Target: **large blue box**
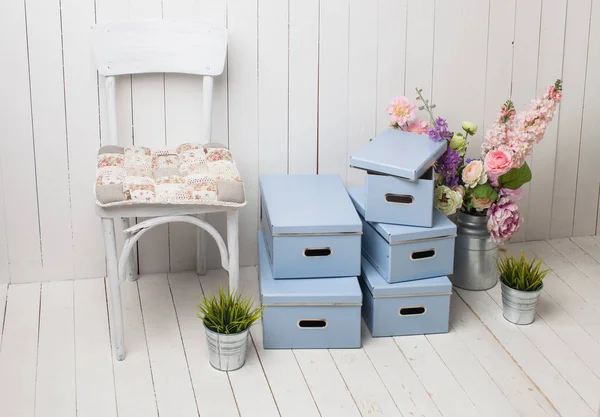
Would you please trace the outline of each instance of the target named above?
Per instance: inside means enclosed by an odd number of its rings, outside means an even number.
[[[264,306],[262,322],[263,330],[263,344],[265,349],[290,348],[357,348],[361,347],[361,314],[362,296],[357,277],[275,280],[272,274],[263,233],[258,231],[260,291],[262,305]]]
[[[363,221],[362,253],[389,283],[393,283],[447,275],[453,273],[454,251],[456,232],[456,225],[438,210],[434,210],[433,215],[434,219],[433,226],[430,228],[367,222]],[[358,212],[364,216],[365,188],[356,188],[347,190]]]
[[[329,175],[269,175],[260,177],[261,205],[261,227],[265,236],[274,279],[291,278],[313,278],[358,276],[360,272],[360,263],[362,224],[339,176]]]
[[[452,292],[452,285],[449,279],[445,276],[393,284],[387,283],[367,259],[363,257],[360,284],[363,291],[363,316],[372,336],[395,336],[436,333],[446,333],[449,329],[449,321],[450,299]]]
[[[364,146],[349,159],[352,167],[367,170],[364,218],[368,221],[395,224],[429,227],[433,226],[433,204],[434,180],[433,164],[447,150],[447,143],[431,141],[428,136],[416,134],[394,129],[388,129]]]

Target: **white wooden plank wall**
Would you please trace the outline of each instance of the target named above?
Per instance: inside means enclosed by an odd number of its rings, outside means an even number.
[[[256,264],[258,175],[269,173],[327,173],[340,175],[348,185],[362,185],[364,175],[348,167],[347,157],[387,125],[386,104],[397,94],[414,98],[414,87],[421,87],[455,129],[465,118],[481,126],[472,141],[471,154],[476,156],[486,128],[490,127],[502,102],[511,97],[520,109],[556,78],[563,77],[565,92],[561,111],[529,161],[535,175],[520,204],[527,221],[516,240],[592,235],[598,232],[600,134],[598,126],[600,75],[600,4],[593,0],[570,2],[563,0],[461,0],[457,2],[426,0],[56,0],[7,0],[0,2],[0,51],[6,64],[0,67],[0,264],[0,284],[104,276],[105,270],[99,222],[95,215],[92,188],[96,150],[106,139],[105,97],[91,59],[88,30],[96,22],[149,18],[190,18],[227,25],[231,36],[225,73],[215,82],[213,140],[231,146],[246,182],[249,205],[241,211],[241,265]],[[185,141],[201,140],[202,81],[188,76],[139,75],[118,80],[118,115],[120,143],[150,146],[176,146]],[[195,230],[183,224],[154,229],[139,245],[140,271],[147,273],[192,270],[195,260]],[[209,266],[218,266],[216,246],[209,242]],[[214,214],[208,218],[224,232],[224,216]]]

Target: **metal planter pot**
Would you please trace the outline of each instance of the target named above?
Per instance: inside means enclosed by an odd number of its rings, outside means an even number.
[[[543,286],[539,289],[535,291],[522,291],[516,290],[507,286],[503,283],[501,283],[503,310],[503,315],[509,322],[520,325],[524,325],[531,324],[535,319],[537,305]]]
[[[486,290],[495,286],[498,280],[496,261],[498,257],[498,245],[490,241],[490,235],[487,229],[487,216],[475,216],[463,213],[458,213],[454,220],[457,225],[457,236],[455,245],[454,264],[454,271],[450,278],[453,284],[457,287],[468,290]]]
[[[209,359],[210,364],[217,370],[226,371],[232,371],[241,368],[245,363],[248,341],[249,329],[239,333],[233,334],[225,334],[217,333],[209,329],[205,325],[205,330],[208,347]]]

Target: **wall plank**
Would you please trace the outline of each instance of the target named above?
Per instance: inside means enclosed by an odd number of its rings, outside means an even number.
[[[37,181],[35,167],[35,157],[31,110],[28,55],[24,2],[17,0],[0,1],[0,40],[10,40],[0,42],[0,50],[5,62],[11,65],[0,65],[0,78],[5,81],[0,84],[0,138],[0,155],[2,170],[7,239],[11,278],[12,282],[23,282],[33,279],[41,279],[42,271],[37,193]]]
[[[105,273],[104,248],[99,218],[95,215],[95,203],[90,184],[95,175],[97,149],[100,145],[98,79],[89,44],[89,31],[95,21],[95,2],[91,0],[61,0],[64,66],[64,88],[68,137],[72,229],[73,237],[74,278],[102,277]]]
[[[289,0],[289,59],[288,72],[289,96],[288,119],[288,169],[290,174],[313,174],[317,172],[317,151],[318,147],[317,136],[318,129],[317,124],[319,49],[319,0]]]
[[[2,162],[0,157],[0,232],[0,284],[8,284],[10,281],[9,260],[8,253],[8,244],[6,232],[6,221],[4,201],[4,197],[2,176]]]
[[[598,182],[589,181],[586,169],[582,174],[581,183],[578,183],[578,163],[580,158],[581,134],[586,77],[586,67],[588,56],[588,41],[590,25],[580,24],[590,18],[592,3],[591,1],[569,3],[566,26],[563,71],[563,89],[567,91],[560,106],[560,118],[557,122],[558,126],[558,136],[553,193],[550,237],[565,237],[574,234],[584,235],[594,234],[596,227],[597,200],[592,197],[598,194]],[[576,191],[578,186],[588,195],[576,202]],[[590,173],[589,178],[593,178],[596,171],[595,162]],[[573,228],[575,222],[577,226],[577,233]],[[576,205],[579,210],[575,218]]]
[[[228,57],[229,105],[229,145],[234,155],[238,155],[236,163],[245,183],[248,205],[240,210],[240,265],[255,265],[257,260],[257,251],[256,232],[258,228],[258,178],[259,168],[258,107],[257,99],[258,91],[257,46],[257,0],[231,0],[228,4],[227,12],[229,36]]]
[[[320,17],[319,83],[318,125],[318,173],[340,175],[345,182],[346,176],[347,159],[348,115],[348,72],[349,0],[321,0]]]
[[[60,3],[41,0],[27,0],[27,26],[34,143],[38,191],[37,196],[39,211],[43,273],[45,280],[62,279],[71,278],[74,274],[74,255],[71,222],[67,136],[65,120],[65,112]]]
[[[524,1],[517,2],[515,21],[515,38],[513,62],[513,71],[511,98],[515,105],[517,111],[522,110],[536,94],[536,85],[538,61],[539,38],[541,14],[541,0]],[[526,224],[529,220],[528,206],[529,200],[529,184],[524,184],[522,192],[522,199],[519,203],[519,209],[524,218],[524,223],[518,233],[513,237],[513,241],[523,241],[526,236]],[[528,163],[531,164],[531,158],[528,158]]]
[[[408,0],[407,12],[405,76],[404,89],[407,95],[411,100],[415,95],[415,88],[422,88],[426,98],[431,98],[433,83],[434,18],[435,8],[435,0]],[[419,116],[426,120],[429,116],[424,112]]]
[[[548,127],[543,140],[534,146],[531,165],[533,176],[530,187],[528,214],[528,221],[524,225],[526,229],[526,239],[531,240],[537,240],[549,238],[555,173],[556,151],[558,135],[558,125],[559,115]],[[537,81],[537,96],[541,95],[549,85],[552,85],[557,78],[562,78],[565,27],[567,0],[546,0],[543,1]]]
[[[348,162],[351,155],[359,149],[376,134],[377,70],[377,60],[378,14],[377,3],[370,0],[351,0],[350,5],[349,32],[348,90],[348,137],[346,155],[346,184],[350,187],[363,186],[364,182],[365,171],[350,167]]]
[[[600,229],[600,221],[598,217],[598,197],[600,185],[600,173],[598,169],[598,156],[600,152],[600,121],[598,117],[600,113],[600,97],[598,93],[600,89],[600,33],[600,5],[597,1],[592,4],[590,16],[589,38],[586,73],[584,83],[583,112],[581,130],[581,139],[579,153],[579,167],[576,180],[575,214],[573,229],[573,235],[578,236],[589,234],[597,234]],[[568,111],[570,102],[566,101],[561,111]],[[565,77],[570,73],[566,72],[570,66],[565,68]],[[571,80],[569,84],[576,82],[576,80]],[[567,45],[571,48],[571,42]]]
[[[389,116],[385,108],[393,97],[405,94],[412,99],[414,95],[414,90],[405,90],[404,82],[405,78],[406,60],[407,12],[408,0],[379,0],[377,50],[377,86],[376,109],[376,122],[377,134],[389,127]]]

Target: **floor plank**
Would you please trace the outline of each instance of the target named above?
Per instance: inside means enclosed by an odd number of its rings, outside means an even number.
[[[386,337],[373,338],[363,321],[362,330],[362,336],[363,348],[370,359],[393,399],[404,416],[425,417],[441,417],[440,411],[405,358],[392,338]]]
[[[75,346],[74,315],[74,290],[73,281],[59,281],[42,283],[39,334],[38,359],[36,387],[35,417],[53,417],[58,416],[65,417],[76,416]]]
[[[260,323],[251,328],[252,339],[256,348],[279,410],[282,416],[293,416],[302,417],[319,416],[319,412],[292,350],[288,349],[275,349],[267,350],[263,349],[262,328]]]
[[[365,352],[361,349],[331,349],[330,352],[335,362],[337,367],[353,397],[362,415],[385,416],[402,416],[399,410]]]
[[[229,373],[230,382],[235,393],[235,396],[240,413],[243,417],[250,416],[262,417],[279,416],[279,411],[252,339],[251,337],[248,344],[248,351],[245,365],[240,369]],[[200,278],[201,283],[204,294],[208,295],[217,293],[220,286],[226,288],[227,282],[227,276],[224,274],[220,274],[216,277],[207,275]],[[247,288],[251,288],[256,285],[256,267],[240,268],[240,286],[242,289]]]
[[[425,336],[407,336],[405,337],[394,337],[395,342],[397,343],[413,369],[418,375],[443,415],[447,417],[454,416],[458,417],[477,416],[481,416],[473,403],[439,356]]]
[[[112,355],[107,312],[107,303],[104,279],[78,280],[74,281],[75,349],[76,376],[77,390],[77,417],[110,417],[117,416]]]
[[[593,415],[591,409],[581,397],[565,380],[549,360],[545,358],[537,348],[518,327],[508,322],[502,317],[500,308],[486,292],[474,292],[458,290],[458,294],[490,330],[498,340],[530,377],[542,390],[559,412],[564,415],[573,415],[590,417]]]
[[[119,417],[134,417],[139,416],[158,417],[157,404],[154,389],[147,344],[144,328],[137,283],[126,282],[121,285],[125,339],[126,360],[120,361],[114,361],[115,386],[118,412]]]
[[[556,411],[539,390],[505,349],[498,342],[489,330],[469,308],[460,297],[453,296],[451,300],[451,323],[458,336],[463,340],[466,346],[476,357],[516,409],[521,415],[529,417],[558,416]]]
[[[451,328],[448,334],[427,335],[427,339],[474,404],[481,416],[509,417],[508,416],[518,417],[518,413],[479,361],[462,340],[455,329]]]
[[[153,379],[159,416],[164,417],[195,416],[199,415],[188,368],[187,361],[182,341],[166,274],[156,274],[142,276],[138,281],[142,311]]]
[[[5,321],[0,347],[0,405],[3,415],[14,417],[29,417],[34,415],[35,403],[36,372],[38,347],[38,333],[40,298],[40,284],[35,282],[30,284],[11,285],[8,289],[8,301],[6,306]]]
[[[593,410],[597,406],[598,396],[600,392],[600,380],[592,371],[566,344],[548,325],[538,314],[537,319],[531,325],[523,326],[517,326],[520,331],[534,344],[542,355],[552,363],[554,367],[587,403]],[[502,307],[501,290],[499,285],[488,291],[488,293],[497,305],[499,311]]]
[[[8,284],[0,284],[0,341],[1,343],[2,336],[5,320],[5,311],[7,300]]]
[[[340,374],[328,350],[323,350],[299,349],[294,351],[296,357],[308,384],[322,417],[336,417],[340,416],[349,417],[360,417],[361,415],[353,398],[344,380]]]
[[[591,280],[596,286],[600,286],[599,278],[600,274],[600,263],[594,259],[595,258],[583,250],[573,241],[584,242],[588,239],[568,238],[563,238],[561,239],[556,239],[548,240],[548,243],[564,256],[578,269],[591,279]],[[589,239],[594,240],[591,236]],[[596,250],[589,247],[594,251]]]
[[[185,349],[190,373],[200,415],[204,417],[238,416],[239,414],[227,373],[215,370],[208,361],[208,349],[205,338],[204,327],[201,320],[196,317],[197,312],[196,305],[202,295],[202,291],[198,277],[194,271],[185,273],[169,274],[169,280],[183,342]],[[208,279],[216,278],[217,271],[209,271],[207,275]]]

